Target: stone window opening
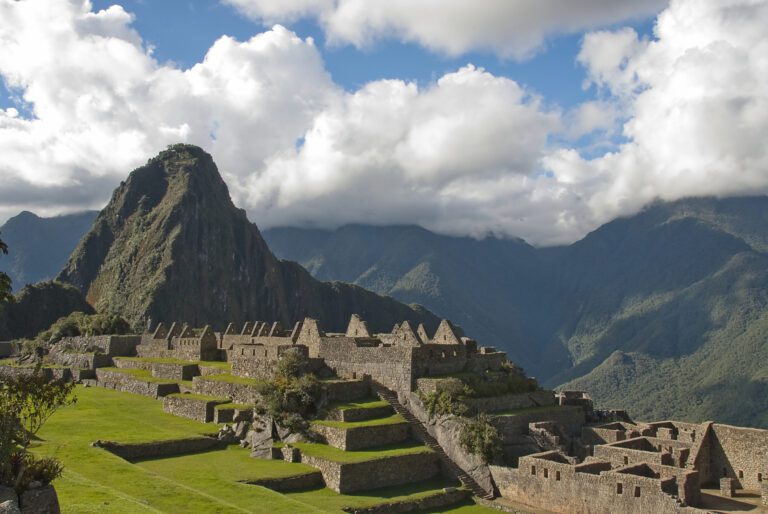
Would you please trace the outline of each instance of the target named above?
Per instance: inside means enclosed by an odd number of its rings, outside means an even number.
[[[738,478],[743,478],[743,472],[744,471],[740,470],[738,472]]]
[[[634,493],[634,497],[639,498],[641,495],[641,490],[640,486],[635,486]]]
[[[623,484],[621,483],[617,483],[616,490],[617,495],[622,495],[623,493]]]
[[[560,471],[556,471],[555,477],[556,481],[560,481],[561,479]]]
[[[727,470],[724,466],[722,474],[724,478],[728,476]]]
[[[757,476],[757,480],[760,484],[763,480],[763,476],[762,473],[758,473]]]
[[[531,475],[536,475],[536,468],[537,467],[533,466],[531,468]]]
[[[546,468],[544,468],[543,473],[544,478],[548,478],[548,469]]]
[[[624,465],[628,465],[629,463],[629,458],[626,456],[624,456],[623,459]]]

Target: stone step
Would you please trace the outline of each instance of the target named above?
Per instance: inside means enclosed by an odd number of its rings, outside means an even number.
[[[395,411],[387,401],[379,399],[369,399],[352,403],[348,403],[336,404],[329,407],[327,419],[346,422],[355,422],[364,421],[391,416]]]
[[[346,422],[327,420],[313,421],[312,426],[313,431],[321,435],[329,445],[342,450],[349,451],[361,450],[395,444],[408,440],[410,436],[410,425],[400,415],[393,415],[389,417],[359,422]]]
[[[296,443],[292,450],[299,453],[298,457],[301,462],[319,469],[328,488],[343,494],[425,481],[437,477],[440,473],[439,459],[435,453],[418,446],[411,451],[404,452],[400,449],[382,449],[376,452],[360,452],[366,455],[371,454],[370,458],[355,458],[357,452],[343,452],[337,449],[314,443]]]
[[[164,396],[163,405],[163,410],[168,413],[206,423],[214,420],[215,410],[216,405],[231,403],[230,398],[220,398],[188,393],[175,393]]]

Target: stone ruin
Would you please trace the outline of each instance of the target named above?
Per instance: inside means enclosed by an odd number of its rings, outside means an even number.
[[[137,336],[106,336],[64,339],[50,354],[56,363],[95,368],[95,381],[85,368],[70,376],[93,384],[164,398],[166,411],[208,422],[237,421],[238,437],[250,440],[255,454],[309,463],[322,471],[322,481],[341,492],[397,483],[404,460],[378,464],[384,468],[343,467],[305,455],[289,445],[277,452],[270,444],[277,427],[265,430],[261,443],[251,426],[257,423],[245,406],[258,400],[249,381],[270,379],[285,351],[298,351],[307,357],[310,370],[325,379],[331,401],[353,401],[377,393],[407,418],[407,424],[350,432],[327,426],[320,430],[330,443],[346,451],[404,438],[412,431],[438,448],[442,457],[472,484],[474,494],[497,497],[495,503],[563,513],[689,513],[710,511],[713,503],[728,501],[735,510],[764,509],[768,502],[768,430],[735,427],[711,422],[699,424],[670,421],[637,423],[623,410],[596,410],[588,394],[581,391],[538,391],[466,400],[474,410],[488,413],[503,442],[503,455],[489,465],[463,450],[458,442],[462,420],[449,416],[432,419],[426,413],[421,394],[435,391],[458,374],[511,371],[525,377],[500,350],[480,346],[447,320],[443,320],[431,338],[423,325],[414,327],[408,320],[394,326],[390,332],[375,334],[359,316],[353,315],[344,334],[325,332],[318,321],[307,317],[288,328],[277,322],[252,321],[239,326],[231,324],[220,334],[207,326],[199,330],[179,323],[159,324],[153,332]],[[422,457],[408,457],[422,479],[436,471],[438,462]],[[238,383],[206,379],[222,371],[216,361],[228,363]],[[145,369],[154,378],[142,381],[109,366]],[[205,401],[181,393],[185,391],[207,396]],[[194,388],[186,391],[181,382],[193,382]],[[379,476],[380,482],[363,479]],[[188,443],[212,444],[207,440]]]

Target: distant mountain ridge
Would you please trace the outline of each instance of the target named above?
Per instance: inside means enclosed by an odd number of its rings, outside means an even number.
[[[9,254],[0,259],[0,270],[10,274],[14,290],[18,292],[26,285],[52,279],[57,275],[82,236],[91,226],[99,211],[91,211],[46,218],[42,218],[31,212],[25,211],[7,220],[0,228],[0,235],[9,247]]]
[[[118,313],[138,327],[150,322],[180,320],[196,325],[210,324],[221,331],[228,322],[241,323],[248,320],[276,320],[287,326],[308,316],[320,319],[327,330],[344,330],[352,313],[359,313],[376,330],[390,329],[398,321],[409,320],[435,327],[438,320],[433,314],[418,306],[411,307],[348,284],[319,282],[298,264],[281,262],[270,251],[256,226],[247,219],[245,212],[232,204],[227,188],[210,155],[192,145],[174,145],[135,170],[115,191],[110,202],[98,215],[91,229],[82,239],[57,278],[76,287],[98,311]]]
[[[572,245],[537,249],[517,240],[476,240],[435,235],[417,227],[372,227],[350,226],[331,231],[288,228],[268,230],[263,234],[278,256],[303,263],[318,277],[347,280],[403,300],[416,301],[462,325],[484,343],[498,345],[548,385],[589,390],[600,405],[626,408],[641,418],[713,419],[745,425],[768,427],[768,198],[762,196],[723,199],[699,198],[653,204],[635,216],[613,220]]]

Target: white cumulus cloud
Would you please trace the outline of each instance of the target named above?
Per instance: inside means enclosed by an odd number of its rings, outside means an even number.
[[[654,14],[666,5],[666,0],[457,0],[394,0],[378,1],[356,0],[224,0],[252,18],[270,23],[291,21],[302,17],[312,17],[320,23],[331,43],[347,43],[363,47],[378,39],[391,38],[417,43],[435,51],[456,55],[473,50],[490,50],[504,57],[527,58],[542,46],[548,36],[560,33],[573,33],[630,19]]]

